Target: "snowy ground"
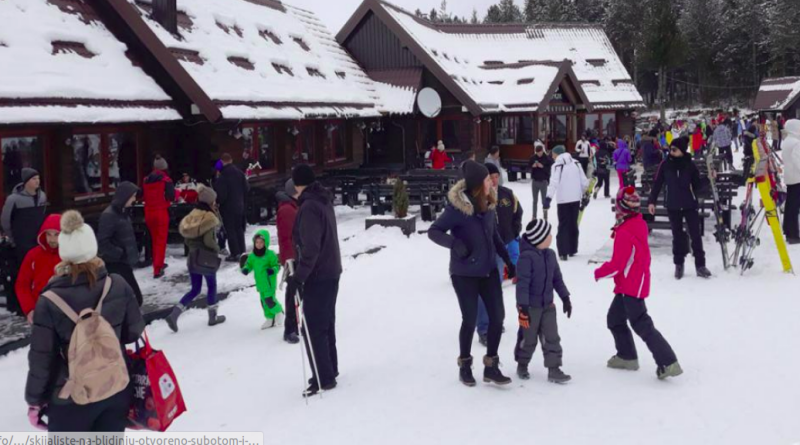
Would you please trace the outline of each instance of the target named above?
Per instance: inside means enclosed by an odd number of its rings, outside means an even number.
[[[180,334],[172,334],[161,321],[148,328],[153,344],[166,352],[179,378],[190,411],[173,424],[173,431],[265,431],[265,443],[332,444],[482,443],[639,444],[790,444],[800,442],[800,386],[797,382],[800,300],[793,286],[800,284],[796,276],[782,274],[772,238],[764,234],[755,267],[744,276],[723,270],[719,250],[710,234],[704,238],[710,267],[715,276],[711,281],[696,278],[689,258],[686,279],[675,282],[669,248],[654,249],[652,297],[647,302],[656,324],[675,349],[686,374],[668,382],[657,381],[652,358],[639,339],[641,371],[623,372],[606,369],[605,362],[614,352],[612,339],[605,326],[605,314],[612,295],[612,282],[594,283],[590,258],[607,243],[613,218],[608,201],[600,199],[589,207],[582,226],[581,253],[561,266],[573,296],[574,318],[559,317],[565,368],[574,380],[564,387],[548,383],[538,350],[532,366],[533,379],[501,388],[482,385],[466,389],[457,380],[459,309],[447,275],[448,252],[430,242],[425,235],[402,236],[398,229],[362,229],[368,209],[338,211],[344,266],[337,316],[340,367],[339,388],[306,404],[299,395],[303,386],[300,347],[283,343],[279,330],[259,331],[262,318],[256,293],[249,289],[233,293],[220,307],[229,322],[209,329],[205,312],[193,309],[183,316]],[[0,392],[6,401],[0,409],[0,431],[28,430],[22,394],[26,375],[26,349],[0,359]],[[505,287],[506,329],[500,352],[506,374],[515,372],[512,351],[516,322],[513,287]],[[521,182],[511,184],[530,216],[530,184]],[[219,282],[244,283],[234,270],[225,271]],[[165,299],[176,300],[183,291],[171,286],[162,291]],[[793,245],[790,253],[800,263],[800,249]],[[475,340],[473,354],[479,358],[484,352]]]

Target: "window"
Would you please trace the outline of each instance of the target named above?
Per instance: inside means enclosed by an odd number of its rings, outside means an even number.
[[[326,133],[324,150],[325,152],[325,158],[327,163],[332,163],[346,160],[346,135],[344,130],[344,126],[340,123],[334,123],[326,125]]]
[[[271,173],[276,171],[275,145],[273,140],[274,130],[272,126],[266,125],[260,126],[252,126],[246,127],[241,130],[242,136],[242,156],[247,168],[254,164],[260,165],[260,169],[254,169],[252,172],[257,175]]]
[[[534,124],[533,117],[529,116],[520,116],[520,123],[519,142],[523,144],[534,144]]]
[[[598,137],[602,135],[602,131],[598,115],[594,114],[587,114],[585,117],[585,129],[591,131],[593,135]]]
[[[13,191],[14,187],[21,182],[21,170],[24,168],[33,168],[43,174],[44,168],[44,157],[43,138],[39,136],[30,136],[6,137],[0,136],[0,145],[2,148],[2,167],[3,189],[5,196],[9,196]]]
[[[98,133],[75,134],[70,140],[73,153],[73,186],[76,197],[101,195],[113,192],[117,187],[120,181],[138,182],[136,163],[136,143],[134,134],[121,132],[115,133],[98,132]]]
[[[297,126],[298,133],[295,136],[295,152],[293,158],[293,164],[315,164],[315,126],[312,124],[306,124]]]
[[[615,114],[611,113],[612,114],[603,114],[602,119],[604,135],[612,138],[616,138],[616,127]]]
[[[463,151],[467,151],[471,149],[472,135],[472,121],[468,119],[466,120],[442,120],[442,139],[447,149],[457,149]]]
[[[553,139],[559,141],[565,141],[567,138],[567,115],[556,115],[553,124]]]
[[[496,136],[497,143],[501,145],[529,144],[533,144],[534,140],[534,122],[532,116],[507,116],[499,119]]]

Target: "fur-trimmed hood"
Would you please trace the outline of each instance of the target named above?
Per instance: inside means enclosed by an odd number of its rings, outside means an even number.
[[[475,213],[473,205],[467,194],[466,186],[466,182],[462,179],[453,186],[448,193],[448,200],[452,206],[466,215],[471,216]],[[497,203],[497,192],[493,187],[488,198],[489,210],[495,210]]]
[[[203,237],[205,233],[216,228],[220,223],[215,213],[197,208],[196,208],[180,222],[179,231],[182,236],[187,239],[195,239]]]

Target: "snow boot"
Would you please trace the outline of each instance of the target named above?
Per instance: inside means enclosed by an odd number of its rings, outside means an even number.
[[[261,329],[262,330],[264,330],[269,329],[275,326],[275,319],[268,319],[262,324]]]
[[[275,315],[275,326],[280,327],[282,327],[284,324],[285,316],[283,312],[280,313]]]
[[[796,245],[800,244],[800,238],[787,238],[786,240],[787,244],[792,245]]]
[[[479,343],[485,347],[488,345],[488,335],[486,334],[481,334],[479,333],[478,335],[479,339]]]
[[[174,332],[177,333],[179,329],[177,323],[179,316],[185,311],[185,307],[180,304],[174,306],[170,314],[165,318],[169,328]]]
[[[315,379],[310,379],[310,386],[303,392],[302,396],[305,398],[311,397],[325,391],[329,391],[337,387],[337,383],[335,380],[328,384],[324,385],[320,388]]]
[[[558,367],[549,368],[548,375],[548,381],[554,383],[562,384],[567,382],[571,380],[571,376],[566,374]]]
[[[676,377],[682,374],[683,370],[677,361],[666,367],[664,366],[659,366],[657,369],[657,376],[659,380],[664,380],[669,377]]]
[[[684,275],[684,265],[676,265],[675,268],[675,278],[678,280],[682,279]]]
[[[559,257],[560,261],[564,262],[569,260],[567,255],[560,255]]]
[[[708,269],[708,268],[704,266],[702,267],[698,267],[696,271],[697,272],[697,276],[703,278],[709,278],[713,275],[712,274]]]
[[[486,383],[494,383],[498,385],[506,385],[512,383],[511,379],[503,375],[499,369],[499,357],[497,356],[489,357],[491,356],[484,356],[483,361],[485,366],[483,380]]]
[[[528,380],[530,379],[530,375],[527,364],[519,363],[518,362],[517,371],[517,375],[520,379],[524,380]]]
[[[476,385],[476,382],[473,376],[472,371],[473,358],[471,356],[467,358],[458,358],[459,374],[459,379],[465,386],[472,387]]]
[[[299,343],[300,340],[297,334],[292,332],[288,334],[284,335],[284,341],[285,341],[290,344],[295,344]]]
[[[209,318],[208,325],[213,326],[224,323],[226,320],[226,316],[217,315],[217,305],[213,305],[208,307],[208,314]]]
[[[615,355],[608,360],[607,365],[609,368],[616,369],[635,371],[639,370],[639,364],[637,359],[630,360],[626,360],[619,357]]]

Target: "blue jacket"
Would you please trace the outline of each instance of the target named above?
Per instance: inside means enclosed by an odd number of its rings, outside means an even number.
[[[540,250],[523,239],[520,243],[521,253],[517,265],[517,273],[518,281],[516,289],[517,304],[533,307],[548,307],[553,303],[555,290],[562,300],[569,298],[570,294],[563,280],[555,252],[551,249]]]
[[[497,270],[496,256],[499,255],[506,263],[510,263],[508,253],[498,231],[496,212],[497,197],[493,190],[489,200],[489,210],[481,214],[475,214],[474,208],[466,194],[466,181],[462,180],[455,184],[448,194],[449,203],[443,212],[431,227],[428,233],[429,239],[441,246],[451,249],[450,262],[450,275],[472,277],[488,277],[492,271]],[[457,239],[463,242],[469,254],[464,258],[459,257],[452,248]]]

